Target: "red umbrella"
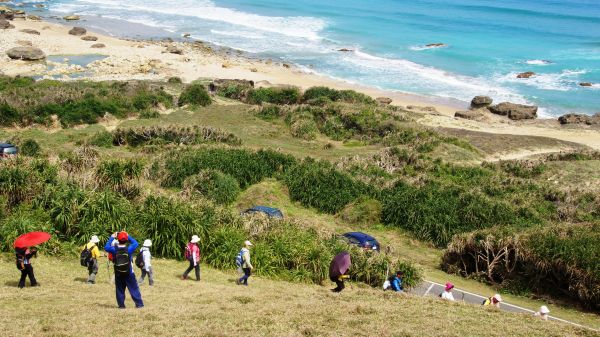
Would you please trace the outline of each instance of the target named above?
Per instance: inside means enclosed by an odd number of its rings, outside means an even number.
[[[330,265],[329,274],[331,278],[337,278],[340,276],[345,274],[348,270],[351,264],[350,254],[347,252],[341,252],[333,258]]]
[[[43,243],[47,241],[51,238],[50,234],[46,232],[31,232],[22,235],[17,238],[14,243],[14,248],[22,248],[34,246]]]

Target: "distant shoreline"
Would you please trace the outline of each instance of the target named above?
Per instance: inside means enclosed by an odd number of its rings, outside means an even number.
[[[292,85],[305,89],[314,86],[323,86],[360,91],[374,97],[389,97],[393,104],[407,108],[423,116],[418,122],[428,126],[464,129],[492,133],[544,136],[584,144],[600,150],[600,130],[581,126],[564,128],[554,119],[541,119],[515,122],[503,117],[490,114],[489,118],[483,122],[454,118],[454,112],[467,109],[468,103],[450,100],[442,102],[438,99],[398,92],[388,91],[347,82],[308,72],[293,65],[283,63],[279,60],[254,58],[230,48],[219,47],[199,41],[178,42],[121,39],[89,31],[87,35],[95,35],[98,41],[83,41],[81,37],[68,34],[72,26],[90,27],[88,21],[73,21],[67,25],[45,21],[35,21],[16,19],[11,22],[16,28],[4,30],[0,38],[0,67],[5,75],[16,76],[48,75],[48,69],[44,63],[9,60],[5,53],[8,49],[29,43],[43,50],[47,56],[54,55],[78,55],[101,54],[107,57],[93,62],[85,67],[87,73],[82,78],[93,80],[164,80],[173,76],[181,77],[186,83],[201,78],[235,78],[253,80],[257,85],[278,86]],[[67,63],[53,63],[55,77],[65,80],[73,80],[64,74],[79,69]],[[21,29],[34,29],[41,34],[37,35],[22,33]],[[95,43],[103,43],[105,48],[90,48]],[[174,53],[167,50],[173,48]]]

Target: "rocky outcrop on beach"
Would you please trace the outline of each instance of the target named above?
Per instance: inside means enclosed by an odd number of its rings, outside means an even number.
[[[484,113],[488,111],[485,109],[482,109],[478,110],[473,110],[459,111],[455,112],[455,117],[464,119],[480,121],[484,120],[486,117]]]
[[[477,96],[472,99],[471,104],[471,108],[473,109],[477,109],[487,107],[491,105],[493,101],[493,99],[488,96]]]
[[[105,44],[99,43],[97,43],[92,45],[91,44],[90,48],[104,48],[106,47]]]
[[[517,78],[523,79],[527,79],[536,75],[536,73],[534,72],[529,71],[527,72],[519,73],[517,76]]]
[[[10,24],[10,22],[6,20],[2,19],[0,19],[0,29],[10,29],[14,28],[14,25]]]
[[[45,53],[41,49],[33,47],[16,47],[6,51],[6,54],[12,59],[24,60],[29,61],[35,61],[43,59],[46,57]]]
[[[66,15],[68,16],[64,16],[63,19],[67,21],[75,21],[80,20],[80,17],[77,15]]]
[[[575,124],[596,125],[600,125],[600,112],[592,116],[580,114],[571,113],[559,117],[558,120],[562,125]]]
[[[537,106],[533,106],[518,104],[508,102],[504,102],[499,104],[488,107],[491,112],[498,115],[506,116],[512,120],[516,120],[533,119],[537,118],[537,112],[538,108]]]
[[[40,35],[40,32],[36,30],[32,29],[22,29],[19,31],[27,34],[37,35]]]
[[[167,52],[173,54],[183,55],[183,50],[177,46],[173,45],[168,45],[166,49]]]
[[[78,36],[86,35],[87,31],[85,28],[81,27],[73,27],[72,29],[67,32],[71,35]]]
[[[380,105],[388,105],[392,103],[392,99],[387,97],[377,97],[376,100]]]
[[[89,35],[85,35],[87,36],[82,36],[81,39],[85,41],[96,41],[99,39],[95,36]]]
[[[43,19],[39,16],[35,15],[27,15],[26,18],[27,20],[36,21],[40,21]]]

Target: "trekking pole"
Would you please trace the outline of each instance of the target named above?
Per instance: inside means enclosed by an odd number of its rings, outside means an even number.
[[[107,263],[107,281],[110,285],[111,282],[110,267],[110,262],[107,258],[106,265]]]

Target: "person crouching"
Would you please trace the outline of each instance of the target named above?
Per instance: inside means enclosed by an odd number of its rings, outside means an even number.
[[[119,308],[125,309],[125,289],[127,288],[137,308],[141,308],[144,306],[136,277],[133,270],[132,259],[133,254],[138,246],[138,242],[132,237],[122,230],[121,232],[112,234],[105,246],[105,251],[109,253],[113,254],[113,260],[115,276],[116,296],[117,303]],[[113,247],[113,242],[115,239],[119,242]]]

